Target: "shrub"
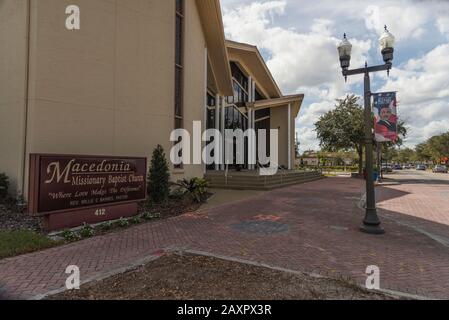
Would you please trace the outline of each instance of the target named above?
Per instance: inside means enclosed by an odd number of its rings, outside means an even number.
[[[100,226],[100,230],[105,231],[111,230],[113,227],[113,223],[110,221],[109,221],[105,223]]]
[[[118,222],[118,225],[121,227],[128,227],[129,225],[129,221],[126,219],[122,217]]]
[[[170,195],[170,199],[174,199],[178,200],[183,198],[184,196],[185,190],[182,189],[184,188],[180,188],[178,184],[172,184],[172,186],[176,186],[175,187],[171,189]]]
[[[156,219],[161,218],[161,213],[157,212],[158,213],[152,213],[151,215],[153,219]]]
[[[152,157],[150,169],[148,176],[148,194],[151,200],[156,203],[162,203],[168,201],[169,191],[169,166],[166,159],[164,151],[162,146],[158,145],[154,151]]]
[[[80,232],[81,237],[84,238],[88,238],[93,236],[94,234],[94,229],[89,224],[85,223],[81,229]]]
[[[208,183],[205,179],[199,178],[194,178],[189,180],[185,179],[184,178],[181,182],[176,184],[180,187],[185,190],[184,195],[186,195],[190,197],[195,201],[198,203],[204,202],[206,197],[207,191]]]
[[[62,232],[61,235],[67,242],[72,242],[76,241],[80,239],[80,236],[76,233],[71,230],[66,230]]]
[[[7,196],[10,183],[7,175],[3,173],[0,173],[0,198],[3,198]]]
[[[137,217],[133,217],[131,220],[132,225],[133,224],[137,224],[141,223],[141,220],[139,216],[135,216]]]
[[[142,219],[146,220],[150,220],[160,218],[161,216],[161,214],[159,213],[152,213],[147,211],[142,214]]]

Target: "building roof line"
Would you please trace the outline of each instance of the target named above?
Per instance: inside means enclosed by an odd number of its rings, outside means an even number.
[[[211,65],[217,78],[217,86],[221,94],[230,96],[233,95],[233,91],[231,73],[229,62],[229,59],[224,31],[221,8],[219,0],[196,0],[206,41]]]
[[[228,48],[237,50],[244,51],[251,53],[255,55],[259,61],[265,72],[270,79],[270,80],[274,87],[279,97],[282,97],[283,95],[278,85],[273,76],[259,50],[258,47],[250,44],[242,43],[230,40],[226,40],[226,44]]]

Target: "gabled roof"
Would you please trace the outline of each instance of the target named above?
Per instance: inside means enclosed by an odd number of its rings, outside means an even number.
[[[230,60],[239,62],[252,76],[256,81],[260,87],[259,88],[267,98],[279,98],[283,96],[278,86],[259,51],[257,47],[252,45],[226,40],[226,44]]]
[[[225,41],[224,28],[222,18],[222,14],[219,0],[196,0],[198,10],[203,28],[208,50],[209,62],[216,80],[219,93],[226,96],[232,96],[233,94],[232,79],[228,54]]]

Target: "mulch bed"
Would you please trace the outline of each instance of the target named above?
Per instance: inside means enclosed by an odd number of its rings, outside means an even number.
[[[171,254],[162,257],[132,271],[117,275],[98,282],[93,282],[82,286],[81,290],[67,292],[48,298],[52,300],[308,300],[327,299],[388,300],[393,298],[384,295],[363,290],[359,287],[345,280],[328,279],[311,277],[307,275],[298,275],[240,263],[227,261],[210,257],[192,255]]]
[[[145,211],[153,214],[158,213],[160,214],[160,219],[166,219],[184,214],[189,212],[193,212],[197,210],[201,207],[202,203],[198,203],[188,200],[181,198],[170,198],[166,204],[152,204],[150,208],[145,208],[145,205],[142,205],[140,209],[141,213]],[[213,194],[208,194],[207,197],[208,198]]]
[[[42,222],[40,218],[30,216],[30,215],[16,205],[14,200],[2,199],[0,202],[0,230],[16,231],[19,230],[29,230],[38,232],[42,232]]]

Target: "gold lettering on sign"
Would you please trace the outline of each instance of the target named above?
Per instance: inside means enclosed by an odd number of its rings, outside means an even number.
[[[45,181],[45,184],[49,184],[53,182],[56,178],[57,183],[61,183],[60,182],[64,175],[64,183],[70,183],[69,177],[68,177],[71,165],[76,161],[73,158],[66,167],[65,167],[63,172],[61,174],[60,167],[60,163],[58,162],[54,162],[49,164],[47,168],[47,174],[52,174],[50,179]]]
[[[122,174],[127,173],[131,173],[132,171],[130,164],[122,161],[110,163],[105,160],[98,164],[77,163],[75,159],[71,159],[61,172],[60,162],[53,162],[48,165],[47,170],[47,174],[51,177],[45,181],[45,184],[50,184],[54,182],[59,183],[63,180],[63,183],[67,184],[72,182],[73,185],[99,184],[104,185],[106,182],[106,178],[92,178],[82,179],[76,176],[73,180],[69,179],[69,174],[76,175],[90,174],[113,173]],[[127,182],[123,176],[115,179],[119,182]]]

